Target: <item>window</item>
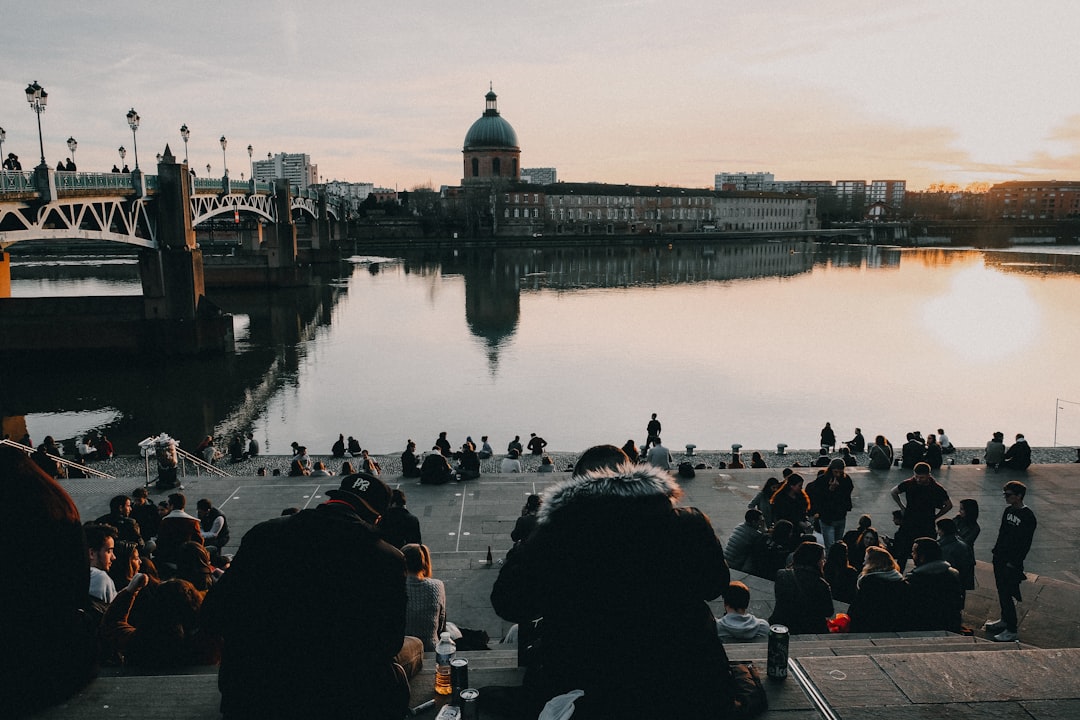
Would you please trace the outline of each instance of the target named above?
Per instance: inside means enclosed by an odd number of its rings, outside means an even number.
[[[495,176],[501,176],[501,159],[497,157],[492,159],[492,174]]]
[[[478,158],[471,158],[471,173],[472,177],[479,177],[479,162]]]

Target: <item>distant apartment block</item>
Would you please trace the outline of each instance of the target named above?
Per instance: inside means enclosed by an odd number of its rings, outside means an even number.
[[[540,167],[536,168],[521,168],[521,181],[537,185],[548,185],[557,183],[557,169],[553,167]]]
[[[364,201],[375,189],[373,183],[349,182],[333,180],[324,184],[328,195],[342,198],[346,198],[360,202]]]
[[[882,203],[894,207],[900,207],[903,203],[906,192],[906,181],[902,180],[874,180],[871,183],[867,192],[867,203]]]
[[[819,197],[834,196],[850,207],[856,197],[862,196],[867,204],[881,202],[893,207],[901,207],[906,193],[906,180],[874,180],[869,183],[863,180],[839,180],[834,182],[829,180],[776,180],[773,173],[761,172],[721,172],[714,175],[714,189],[718,191],[789,192]]]
[[[1017,181],[1001,183],[992,186],[987,194],[986,207],[986,218],[991,219],[1043,220],[1055,220],[1080,218],[1080,181],[1055,181]]]
[[[760,172],[756,173],[736,172],[734,173],[717,173],[714,177],[714,189],[718,191],[741,191],[764,192],[773,191],[775,184],[775,176],[771,173]]]
[[[272,181],[278,178],[286,178],[292,185],[299,186],[302,190],[318,182],[318,170],[317,165],[311,163],[309,155],[305,154],[299,154],[279,153],[271,158],[253,162],[253,170],[256,181]]]

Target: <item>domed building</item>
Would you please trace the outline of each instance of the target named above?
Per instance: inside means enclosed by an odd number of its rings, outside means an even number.
[[[520,150],[516,133],[510,123],[500,116],[497,107],[497,97],[489,85],[489,92],[485,95],[486,105],[483,115],[471,125],[465,137],[463,149],[464,169],[463,185],[490,182],[494,179],[502,179],[516,181],[520,179]]]

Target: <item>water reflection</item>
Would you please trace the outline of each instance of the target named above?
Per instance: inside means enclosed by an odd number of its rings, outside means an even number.
[[[1067,359],[1080,348],[1074,308],[1080,296],[1080,258],[1043,253],[839,246],[785,240],[765,243],[521,248],[501,247],[422,248],[392,255],[385,249],[329,269],[315,287],[278,292],[210,291],[211,299],[237,318],[237,352],[229,357],[137,362],[63,358],[11,361],[0,384],[0,415],[25,418],[32,437],[103,428],[122,451],[147,435],[165,431],[192,445],[204,434],[253,429],[267,452],[284,452],[293,439],[318,449],[344,431],[378,452],[395,452],[408,436],[426,446],[440,429],[454,437],[540,432],[560,450],[638,436],[650,412],[662,413],[669,445],[770,447],[778,442],[809,448],[826,419],[845,433],[855,426],[899,438],[908,430],[946,428],[957,444],[983,444],[989,431],[1024,432],[1037,444],[1048,444],[1056,429],[1050,406],[1056,397],[1080,399],[1080,388]],[[136,273],[127,280],[82,262],[72,273],[95,294],[139,292]],[[70,281],[69,273],[14,267],[13,291],[49,290]],[[1060,420],[1062,442],[1080,442],[1080,417]]]

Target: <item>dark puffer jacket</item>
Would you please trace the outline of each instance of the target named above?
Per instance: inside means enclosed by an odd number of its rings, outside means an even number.
[[[575,717],[635,717],[722,718],[730,700],[727,661],[707,602],[719,596],[729,583],[729,572],[721,545],[707,516],[695,509],[674,507],[681,490],[668,472],[653,467],[624,465],[618,472],[600,470],[551,486],[546,492],[532,537],[510,553],[491,594],[493,607],[501,617],[521,624],[542,617],[539,663],[530,666],[524,679],[530,703],[536,711],[550,697],[578,688],[586,693],[575,705]],[[649,668],[645,676],[627,670],[634,666]]]

